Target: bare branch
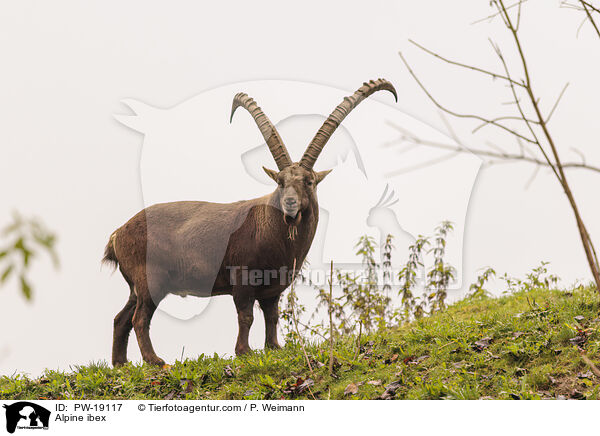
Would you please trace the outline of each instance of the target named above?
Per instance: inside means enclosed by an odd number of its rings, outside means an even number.
[[[517,18],[516,29],[518,32],[519,26],[520,28],[521,14],[523,0],[520,0],[518,3],[518,11]]]
[[[517,108],[519,116],[484,117],[479,115],[458,113],[447,108],[438,102],[418,78],[401,52],[400,57],[411,75],[430,100],[442,111],[458,118],[478,120],[484,124],[475,130],[487,125],[494,126],[514,136],[518,142],[522,140],[529,144],[533,144],[542,155],[543,159],[525,155],[524,150],[530,151],[520,143],[521,153],[517,155],[498,151],[476,150],[476,154],[488,157],[487,165],[494,164],[501,161],[520,160],[534,163],[538,168],[544,166],[550,168],[563,189],[575,218],[581,240],[591,272],[600,293],[600,267],[594,246],[580,213],[572,191],[565,174],[566,169],[571,167],[586,168],[585,161],[578,163],[562,163],[554,138],[548,127],[548,123],[556,109],[566,89],[565,85],[547,116],[543,115],[540,106],[540,100],[534,92],[529,67],[518,32],[520,26],[523,0],[507,7],[503,0],[491,0],[490,4],[496,8],[496,13],[488,18],[500,17],[511,35],[524,79],[520,81],[515,81],[499,46],[490,40],[504,70],[504,74],[495,73],[476,67],[449,60],[411,41],[416,46],[431,55],[447,63],[469,69],[494,78],[499,78],[508,83],[513,99],[512,103]],[[460,144],[449,147],[436,146],[448,149],[449,154],[425,164],[432,164],[451,158],[456,154],[473,151]],[[578,0],[600,38],[600,31],[596,25],[592,12],[599,12],[587,0]],[[527,136],[508,126],[501,121],[516,120],[522,122],[529,131]],[[508,10],[517,6],[516,21],[512,18]],[[530,117],[524,108],[525,103],[534,114]],[[536,178],[537,170],[533,175],[528,185]],[[596,167],[592,171],[599,171]]]
[[[487,124],[495,126],[530,143],[536,144],[536,141],[523,135],[516,131],[500,123],[478,115],[470,114],[462,114],[451,110],[440,104],[427,89],[416,75],[403,55],[400,51],[399,55],[411,75],[430,100],[441,110],[455,117],[460,118],[476,119]]]
[[[495,121],[510,120],[523,121],[523,118],[519,116],[500,116],[495,118],[494,118],[490,121],[497,122]],[[484,122],[483,123],[479,125],[472,130],[472,133],[475,133],[482,128],[488,125],[490,123]],[[538,124],[538,121],[529,119],[526,120],[530,123],[537,124]],[[513,104],[519,104],[519,102],[515,100],[509,103]]]
[[[583,7],[589,20],[596,32],[599,38],[600,38],[600,30],[598,27],[591,14],[590,9],[596,12],[600,12],[600,11],[587,2],[582,0],[579,0]]]
[[[515,102],[521,118],[529,130],[531,134],[535,139],[535,143],[540,151],[543,155],[548,165],[560,180],[561,176],[555,167],[554,163],[550,159],[539,140],[529,120],[525,114],[516,92],[515,88],[510,82],[510,88]],[[490,41],[500,60],[507,75],[510,77],[510,73],[503,55],[499,47],[491,41]],[[530,84],[528,72],[525,70],[527,79],[525,84],[528,95],[530,92]],[[542,124],[543,120],[538,119],[538,124]],[[507,15],[506,19],[508,23],[510,23],[510,19]]]
[[[477,24],[486,21],[492,21],[493,19],[501,14],[502,13],[498,12],[495,13],[481,19],[475,21],[470,24],[472,25]],[[528,0],[521,0],[507,7],[507,9],[510,9],[516,6],[521,7],[521,4],[526,2]]]
[[[388,121],[387,124],[400,132],[401,136],[394,142],[399,143],[408,142],[415,144],[452,152],[452,158],[459,153],[471,153],[483,158],[490,158],[505,161],[518,161],[527,162],[540,167],[551,167],[545,159],[536,158],[534,155],[529,156],[523,155],[523,149],[530,153],[530,150],[521,148],[521,153],[518,154],[505,151],[493,143],[487,142],[486,144],[498,151],[492,151],[479,148],[468,147],[456,137],[452,138],[457,142],[454,144],[443,143],[422,139],[406,129],[394,123]],[[583,169],[595,172],[600,174],[600,167],[587,164],[585,160],[581,162],[567,162],[562,164],[564,169]],[[402,169],[397,172],[391,173],[386,175],[398,175],[431,165],[439,163],[449,159],[449,155],[445,155],[444,157],[435,159],[416,166]],[[496,161],[486,161],[487,166],[492,164]],[[408,149],[404,149],[400,152],[406,152]],[[574,152],[579,152],[575,148]]]
[[[586,161],[585,157],[581,151],[574,147],[571,147],[571,151],[572,150],[581,157],[582,163],[585,164],[586,162]]]
[[[589,2],[580,0],[580,4],[581,3],[588,8],[593,11],[600,14],[600,8],[595,7],[595,6],[590,3]]]
[[[504,4],[504,0],[492,0],[494,4],[504,17],[507,27],[512,34],[516,49],[520,58],[525,78],[526,91],[540,125],[542,131],[554,158],[556,176],[564,191],[575,217],[582,243],[590,268],[592,274],[599,293],[600,291],[600,266],[594,246],[580,213],[572,191],[563,170],[563,166],[553,137],[550,132],[539,107],[539,99],[535,97],[530,77],[528,65],[517,30],[513,24]],[[586,12],[592,21],[591,15],[586,8]],[[543,150],[540,144],[540,150]]]
[[[447,63],[467,69],[482,73],[486,75],[490,76],[495,79],[500,79],[505,80],[510,82],[512,81],[514,85],[519,86],[523,86],[521,83],[513,81],[509,77],[473,66],[448,59],[424,47],[413,40],[409,38],[409,42],[411,43],[423,51]]]

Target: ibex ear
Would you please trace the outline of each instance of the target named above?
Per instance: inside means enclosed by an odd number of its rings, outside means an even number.
[[[326,171],[315,172],[316,180],[316,184],[318,184],[333,170],[324,170]]]
[[[277,180],[278,172],[267,168],[263,166],[263,169],[268,176],[276,182],[277,182]]]

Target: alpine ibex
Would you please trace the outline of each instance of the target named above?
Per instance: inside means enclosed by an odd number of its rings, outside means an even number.
[[[234,97],[231,118],[238,107],[243,107],[252,115],[274,158],[279,171],[262,168],[279,185],[273,193],[259,198],[226,204],[192,201],[157,204],[144,209],[112,234],[106,247],[103,261],[118,266],[130,289],[129,300],[114,319],[112,361],[115,366],[126,363],[128,336],[134,328],[144,362],[164,366],[165,362],[155,354],[149,335],[151,318],[161,300],[169,293],[205,297],[228,294],[233,296],[238,315],[239,331],[235,351],[237,355],[249,352],[248,337],[253,318],[253,304],[257,300],[264,313],[266,328],[266,347],[279,348],[277,337],[278,304],[281,293],[290,285],[293,267],[302,265],[311,245],[318,223],[318,208],[316,187],[330,171],[314,172],[313,166],[326,143],[345,117],[363,100],[376,91],[388,90],[398,99],[394,87],[387,80],[379,79],[364,84],[351,96],[338,105],[315,135],[299,162],[293,163],[282,140],[274,126],[253,99],[241,92]]]

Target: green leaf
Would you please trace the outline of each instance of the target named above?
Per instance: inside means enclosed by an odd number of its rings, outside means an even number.
[[[14,244],[14,249],[21,250],[23,250],[24,246],[24,239],[23,237],[19,237]]]
[[[23,223],[22,219],[18,213],[14,211],[13,216],[13,218],[14,222],[8,226],[3,229],[3,234],[6,235],[10,234],[18,230],[23,227]]]
[[[37,243],[49,249],[50,249],[54,246],[55,242],[55,236],[51,234],[36,234],[38,233],[34,234],[34,238]]]
[[[31,300],[32,295],[32,291],[31,287],[24,276],[22,274],[20,277],[21,284],[21,288],[22,292],[27,300]]]
[[[29,266],[29,260],[34,256],[34,252],[31,251],[24,246],[22,250],[22,251],[24,266],[27,267]]]
[[[13,270],[14,269],[14,265],[9,265],[4,271],[0,277],[0,283],[4,283],[6,281]]]

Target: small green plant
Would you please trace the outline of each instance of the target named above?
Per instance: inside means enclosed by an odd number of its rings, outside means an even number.
[[[47,252],[56,268],[60,264],[55,250],[56,238],[38,219],[32,218],[27,219],[15,212],[11,223],[2,230],[1,236],[6,242],[0,246],[0,285],[4,284],[13,276],[17,277],[21,292],[26,300],[31,300],[33,293],[32,285],[27,275],[31,266],[32,259],[38,257],[41,252]]]
[[[427,273],[427,296],[431,313],[444,310],[446,306],[447,291],[450,284],[455,279],[456,269],[444,260],[446,249],[446,243],[448,234],[453,230],[453,225],[448,221],[444,221],[437,227],[435,231],[433,247],[428,251],[434,256],[434,263]]]
[[[411,317],[420,318],[425,314],[424,301],[413,294],[413,291],[416,286],[419,273],[424,266],[422,258],[425,247],[430,244],[428,238],[421,235],[420,234],[414,244],[409,247],[409,256],[406,264],[399,273],[398,277],[401,283],[399,292],[401,297],[402,309],[398,312],[398,316],[401,320],[408,321]]]
[[[327,313],[331,312],[333,336],[354,334],[359,330],[364,329],[367,334],[377,328],[381,328],[387,325],[392,316],[391,305],[391,300],[389,296],[391,273],[391,252],[393,248],[391,236],[387,237],[383,252],[384,263],[380,264],[375,260],[375,253],[377,245],[372,237],[362,236],[356,245],[356,255],[361,257],[362,271],[356,272],[346,272],[334,270],[335,284],[341,288],[341,295],[330,298],[330,293],[328,288],[317,287],[319,302],[310,319],[317,317],[321,308],[327,308]],[[379,272],[383,271],[383,282],[380,281]],[[323,335],[331,334],[325,326]]]
[[[444,221],[435,229],[434,237],[419,236],[413,245],[409,246],[409,254],[408,261],[399,273],[398,277],[401,284],[399,292],[402,299],[402,308],[397,313],[399,320],[404,321],[421,318],[427,314],[445,310],[448,287],[456,277],[456,269],[445,260],[447,239],[448,235],[453,229],[452,222]],[[425,253],[433,256],[433,265],[427,269],[424,286],[424,294],[420,296],[415,295],[419,275],[425,268],[423,260]]]
[[[494,269],[490,267],[483,270],[479,275],[475,282],[470,285],[469,293],[466,298],[478,299],[489,298],[491,295],[484,287],[488,281],[495,277],[496,273]]]
[[[370,333],[375,327],[380,328],[386,326],[390,316],[390,308],[391,298],[385,294],[386,286],[379,282],[378,272],[382,266],[377,263],[374,256],[376,245],[373,239],[367,236],[362,236],[356,246],[357,250],[356,254],[361,256],[364,273],[356,275],[351,282],[342,283],[342,289],[352,304],[352,310],[356,315],[358,321],[364,328],[367,333]],[[391,239],[389,238],[390,243],[388,248],[390,252],[387,255],[391,262]],[[356,293],[350,293],[353,287]],[[384,257],[386,255],[384,246]]]
[[[553,286],[556,285],[559,279],[556,275],[549,273],[547,266],[550,262],[541,262],[541,265],[535,268],[533,268],[531,272],[526,275],[526,279],[525,284],[528,288],[540,288],[549,289]]]
[[[284,302],[280,308],[280,324],[285,334],[286,341],[292,341],[297,340],[297,335],[294,326],[294,319],[298,320],[305,311],[305,306],[299,303],[297,293],[294,291],[289,291],[286,296]]]
[[[382,256],[381,271],[382,269],[383,288],[384,292],[388,292],[392,290],[392,287],[390,283],[392,279],[392,261],[391,257],[393,248],[393,235],[389,234],[387,236],[383,247]]]
[[[558,283],[559,279],[556,275],[549,273],[547,266],[550,263],[542,261],[540,265],[532,269],[531,272],[527,273],[525,280],[511,277],[509,277],[506,273],[500,278],[506,283],[507,287],[505,293],[509,293],[521,291],[527,291],[535,289],[550,289]]]

